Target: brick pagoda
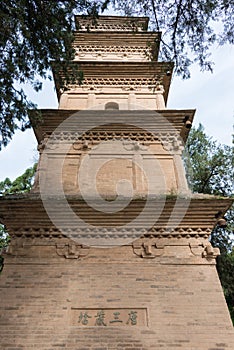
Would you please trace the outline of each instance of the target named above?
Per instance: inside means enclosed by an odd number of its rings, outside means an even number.
[[[217,273],[215,259],[219,252],[209,244],[210,233],[231,205],[231,199],[204,195],[191,194],[186,181],[181,155],[193,120],[195,110],[172,110],[166,108],[173,66],[170,62],[158,62],[160,34],[147,31],[148,19],[142,18],[101,16],[95,20],[77,15],[74,45],[76,53],[72,65],[83,72],[84,80],[61,83],[65,78],[61,71],[54,74],[59,103],[59,109],[41,111],[43,121],[34,128],[40,154],[34,186],[30,193],[0,197],[0,220],[6,227],[11,237],[9,249],[4,255],[4,267],[0,277],[1,303],[0,325],[2,350],[58,349],[77,350],[157,349],[210,350],[230,350],[234,348],[233,328]]]

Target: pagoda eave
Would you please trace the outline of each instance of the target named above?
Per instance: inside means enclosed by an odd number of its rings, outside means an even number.
[[[141,62],[140,64],[137,62],[101,62],[83,61],[81,62],[73,61],[72,65],[77,71],[81,71],[84,77],[81,83],[80,82],[67,84],[65,77],[62,71],[59,72],[53,69],[54,80],[58,97],[59,99],[64,88],[60,83],[62,81],[67,85],[66,89],[69,91],[76,86],[85,86],[86,84],[103,85],[103,81],[106,80],[107,86],[118,86],[118,84],[122,85],[123,80],[130,79],[141,86],[142,80],[146,80],[146,86],[149,86],[153,93],[154,89],[156,89],[158,84],[164,86],[164,98],[166,103],[168,96],[171,80],[174,64],[171,62]]]
[[[173,229],[174,234],[179,234],[180,230],[193,230],[199,234],[199,229],[202,235],[209,233],[217,223],[218,219],[229,209],[233,202],[231,198],[220,197],[205,195],[194,195],[190,198],[186,198],[173,196],[167,196],[164,198],[161,196],[156,196],[149,199],[150,205],[147,212],[144,212],[143,218],[131,230],[148,227],[148,220],[152,220],[152,216],[156,218],[152,228],[155,230],[156,234],[160,234],[160,230]],[[0,218],[1,223],[4,224],[11,234],[20,229],[27,229],[39,227],[44,229],[53,230],[54,226],[48,216],[44,207],[40,194],[35,194],[32,193],[23,195],[11,195],[0,198],[1,217]],[[84,227],[90,224],[90,228],[94,225],[95,229],[109,229],[111,234],[112,228],[120,228],[130,222],[143,210],[146,203],[146,199],[137,198],[132,200],[126,208],[114,214],[108,214],[97,211],[87,205],[87,204],[80,195],[68,195],[66,198],[74,213],[85,222]],[[57,215],[60,227],[68,229],[77,229],[77,221],[71,222],[69,216],[61,203],[61,198],[55,196],[47,199],[53,203],[53,213]]]
[[[48,137],[58,128],[60,124],[67,120],[70,116],[77,115],[77,116],[81,115],[84,116],[83,120],[83,124],[85,124],[85,116],[98,115],[102,115],[103,116],[110,113],[109,111],[76,110],[50,109],[42,109],[38,111],[31,111],[31,119],[33,127],[38,143],[39,143],[44,139],[45,135]],[[186,121],[190,121],[189,127],[192,125],[193,120],[195,112],[195,109],[181,110],[177,110],[165,109],[163,110],[147,111],[147,115],[151,114],[155,118],[159,114],[166,119],[169,124],[177,131],[182,138],[184,143],[186,142],[189,132],[190,128],[186,127]],[[122,116],[126,118],[124,124],[126,124],[128,116],[135,116],[140,120],[142,120],[142,129],[146,128],[146,125],[144,123],[146,112],[145,110],[127,111],[122,110],[120,111],[111,111],[111,115],[118,114],[118,117]],[[38,112],[41,114],[41,119],[35,126],[33,120],[33,115]],[[155,125],[147,125],[147,130],[150,130],[152,127],[153,134],[155,129]],[[69,128],[74,129],[76,126],[69,125]],[[76,121],[73,119],[73,123]],[[87,126],[88,128],[88,121]],[[134,126],[133,129],[134,132]]]
[[[112,42],[113,44],[117,45],[118,42],[123,45],[130,45],[130,47],[136,44],[138,46],[145,44],[149,44],[156,39],[157,43],[161,38],[161,32],[126,32],[120,33],[117,31],[111,33],[111,38],[108,33],[102,32],[84,32],[74,31],[74,39],[73,44],[76,45],[83,44],[87,47],[91,41],[92,43],[97,40],[97,34],[98,36],[98,44],[103,44]]]
[[[89,32],[95,30],[101,31],[105,30],[111,31],[115,30],[124,31],[147,31],[149,21],[149,17],[131,17],[125,16],[127,17],[117,16],[101,16],[93,17],[82,15],[75,15],[75,21],[77,30],[82,31],[87,31]]]

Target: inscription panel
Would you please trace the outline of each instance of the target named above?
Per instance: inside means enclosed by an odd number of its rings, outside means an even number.
[[[71,308],[71,326],[90,327],[120,327],[148,326],[147,308],[115,308],[104,308],[100,309],[94,308]]]

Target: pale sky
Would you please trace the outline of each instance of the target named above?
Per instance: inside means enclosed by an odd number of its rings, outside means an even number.
[[[231,145],[233,129],[234,103],[234,48],[229,46],[221,47],[213,51],[213,59],[215,62],[214,74],[201,72],[197,66],[192,69],[192,77],[188,80],[183,81],[179,78],[173,78],[170,90],[167,108],[172,109],[196,109],[194,124],[196,127],[200,122],[204,125],[206,133],[211,136],[219,142]],[[27,167],[32,166],[35,160],[37,144],[32,129],[25,132],[17,132],[10,144],[0,152],[0,181],[8,177],[12,180],[21,175]],[[38,104],[38,108],[57,108],[58,104],[57,99],[52,82],[46,82],[43,91],[39,93],[32,92],[32,90],[28,88],[28,95],[32,101]]]

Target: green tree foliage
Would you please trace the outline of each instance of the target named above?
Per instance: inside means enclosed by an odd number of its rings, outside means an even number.
[[[2,270],[3,266],[3,262],[4,260],[2,256],[1,255],[2,251],[7,248],[8,244],[9,244],[10,238],[8,234],[7,234],[4,226],[0,224],[0,273]]]
[[[217,260],[217,269],[224,292],[227,304],[229,308],[230,314],[234,325],[234,235],[234,205],[233,205],[226,214],[225,218],[227,221],[227,228],[222,228],[217,226],[213,231],[211,235],[211,241],[212,245],[219,248],[221,253]]]
[[[36,170],[38,164],[34,164],[33,166],[27,169],[26,170],[23,174],[12,181],[8,178],[7,178],[3,181],[0,182],[0,196],[29,192],[32,187]],[[10,240],[10,238],[5,228],[1,223],[0,225],[0,254],[1,256],[1,251],[5,249],[7,246]],[[0,255],[0,272],[3,266],[3,259]]]
[[[191,129],[186,145],[184,156],[184,160],[186,165],[189,185],[192,187],[193,192],[210,194],[214,195],[231,196],[233,193],[234,159],[234,152],[233,147],[219,144],[210,137],[208,137],[204,131],[204,127],[200,124],[197,129]]]
[[[234,159],[234,147],[219,144],[205,134],[203,126],[201,124],[196,128],[191,129],[184,153],[184,160],[187,172],[187,176],[190,186],[194,192],[233,197]],[[231,316],[234,324],[234,249],[234,204],[226,214],[227,228],[215,227],[211,235],[211,241],[212,245],[219,248],[221,254],[217,259],[217,268]]]
[[[0,196],[12,194],[15,194],[29,192],[32,187],[37,164],[35,163],[32,167],[28,168],[22,175],[18,177],[13,181],[12,181],[8,178],[7,177],[4,181],[0,182]]]
[[[221,282],[223,287],[224,293],[229,310],[232,319],[233,325],[234,323],[234,252],[233,250],[229,253],[222,253],[218,258],[217,268]]]
[[[93,6],[91,2],[83,0],[63,0],[59,1],[37,0],[5,0],[0,2],[0,110],[1,114],[0,121],[0,150],[2,145],[6,145],[12,137],[16,129],[24,130],[30,126],[28,115],[30,109],[36,107],[30,100],[29,102],[22,86],[26,83],[31,84],[34,89],[38,92],[42,87],[42,81],[38,78],[51,78],[50,70],[52,61],[56,62],[55,68],[63,70],[67,79],[70,79],[66,74],[69,67],[69,61],[73,58],[74,52],[71,46],[73,39],[73,24],[74,10],[88,13],[92,13]]]

